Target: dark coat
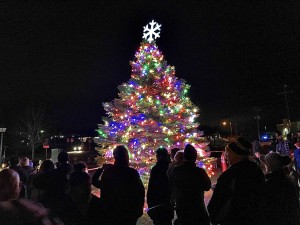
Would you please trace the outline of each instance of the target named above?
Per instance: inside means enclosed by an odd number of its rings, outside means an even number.
[[[248,160],[244,160],[231,166],[218,178],[216,186],[207,208],[212,222],[221,224],[248,225],[256,225],[261,224],[260,214],[262,213],[260,210],[262,194],[264,186],[264,176],[261,170],[257,165],[257,164]]]
[[[65,163],[58,163],[57,166],[57,171],[62,175],[67,177],[67,176],[72,170],[72,165],[67,162]]]
[[[169,184],[169,180],[167,175],[167,171],[169,167],[169,161],[160,159],[152,169],[151,169],[149,181],[147,195],[147,199],[148,209],[150,209],[150,215],[148,210],[148,214],[153,221],[154,224],[164,224],[168,222],[170,223],[174,217],[174,211],[173,207],[170,202],[171,196],[171,189]],[[153,210],[157,212],[153,214]],[[153,207],[157,209],[153,209]],[[151,213],[152,209],[152,215]]]
[[[78,209],[69,196],[67,200],[63,212],[60,217],[61,219],[64,223],[64,225],[99,225],[104,224],[102,213],[102,206],[101,202],[99,198],[93,195],[88,205],[85,213]]]
[[[92,177],[92,182],[93,186],[100,189],[100,181],[99,179],[103,172],[103,168],[98,168],[95,172]]]
[[[299,214],[299,203],[297,189],[295,183],[289,178],[285,175],[284,171],[280,170],[282,171],[277,171],[266,175],[266,186],[264,191],[263,202],[263,209],[264,219],[265,225],[283,225],[287,224],[292,225],[300,225]]]
[[[204,202],[204,191],[208,191],[211,187],[211,183],[210,179],[204,169],[196,167],[195,163],[189,162],[185,162],[181,165],[175,166],[170,176],[170,181],[173,193],[172,197],[175,202],[176,206],[176,211],[179,218],[182,222],[187,221],[191,219],[201,224],[201,221],[208,221],[208,217]]]
[[[61,172],[56,169],[46,172],[41,172],[35,175],[33,179],[33,187],[37,189],[38,190],[43,190],[44,194],[43,199],[41,203],[46,207],[50,208],[53,212],[59,215],[65,206],[64,206],[67,196],[66,192],[67,190],[67,178],[65,174]]]
[[[100,181],[101,199],[103,202],[104,209],[104,213],[108,224],[116,225],[129,224],[135,224],[138,218],[143,215],[143,210],[145,194],[145,190],[143,184],[137,171],[131,167],[118,165],[115,165],[103,171],[103,173]]]
[[[169,166],[169,162],[165,161],[158,161],[156,164],[151,170],[148,187],[147,196],[147,203],[149,208],[163,203],[165,204],[169,204],[170,202],[171,195],[171,191],[168,178],[166,174]]]

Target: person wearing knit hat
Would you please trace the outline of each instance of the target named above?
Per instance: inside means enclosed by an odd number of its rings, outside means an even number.
[[[221,224],[241,224],[246,225],[261,224],[261,212],[260,208],[262,193],[264,186],[264,177],[263,173],[256,163],[250,160],[249,157],[252,153],[252,145],[249,141],[242,137],[239,137],[227,145],[225,149],[225,156],[230,165],[228,169],[222,173],[218,179],[211,199],[207,207],[212,223]]]
[[[185,147],[183,155],[184,159],[184,160],[191,161],[195,161],[197,157],[197,151],[192,145],[188,144]]]
[[[263,224],[267,225],[276,224],[300,225],[299,204],[299,193],[297,189],[297,186],[294,182],[288,175],[285,170],[287,165],[291,164],[291,159],[287,156],[272,152],[265,155],[261,155],[259,159],[265,166],[267,172],[265,176],[266,182],[263,198],[262,207],[264,210],[264,219]]]
[[[236,140],[228,144],[225,148],[225,156],[229,164],[232,165],[244,159],[248,159],[249,157],[252,153],[252,144],[247,140],[242,137],[238,137]]]
[[[202,168],[197,167],[195,163],[197,158],[197,150],[190,144],[186,144],[183,154],[183,163],[174,167],[171,172],[170,177],[170,182],[173,192],[172,196],[174,202],[176,206],[176,212],[179,224],[197,225],[201,224],[206,225],[210,225],[209,217],[205,206],[204,199],[204,191],[208,191],[211,186],[211,182],[205,170]]]
[[[283,167],[288,165],[292,162],[291,161],[290,157],[281,155],[281,154],[273,152],[271,152],[266,155],[264,155],[262,154],[259,159],[266,167],[266,171],[268,172],[272,172],[277,171],[283,169]]]
[[[236,141],[230,143],[228,146],[232,151],[239,155],[250,155],[251,153],[252,144],[247,140],[242,137],[238,137]]]

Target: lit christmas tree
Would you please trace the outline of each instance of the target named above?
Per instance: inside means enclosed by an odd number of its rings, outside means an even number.
[[[103,118],[104,124],[100,124],[98,128],[99,137],[98,141],[107,160],[112,159],[112,150],[118,145],[122,144],[127,146],[131,154],[131,165],[139,169],[140,173],[148,172],[149,166],[155,162],[155,150],[160,147],[164,147],[170,150],[175,147],[183,149],[187,143],[192,144],[198,151],[199,157],[203,156],[204,150],[208,143],[206,143],[202,133],[197,128],[199,124],[193,121],[198,117],[198,108],[193,104],[188,96],[190,86],[182,79],[175,78],[175,70],[173,66],[168,65],[162,54],[159,50],[154,39],[159,37],[160,25],[152,21],[149,26],[144,27],[144,39],[135,55],[135,60],[130,63],[132,68],[131,79],[118,87],[119,93],[119,98],[107,103],[103,104],[108,116]]]

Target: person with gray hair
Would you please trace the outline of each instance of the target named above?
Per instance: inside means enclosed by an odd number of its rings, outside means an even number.
[[[11,169],[5,169],[0,172],[0,201],[15,200],[19,197],[19,194],[21,190],[20,185],[21,185],[20,180],[20,178],[17,172]]]
[[[7,225],[22,225],[26,224],[37,225],[64,225],[58,218],[49,219],[49,211],[41,206],[29,200],[19,198],[20,189],[20,185],[21,185],[19,176],[17,172],[11,169],[5,169],[0,172],[0,224]]]

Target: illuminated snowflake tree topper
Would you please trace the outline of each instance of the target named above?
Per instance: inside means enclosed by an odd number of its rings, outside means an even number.
[[[143,33],[143,38],[147,40],[150,43],[156,39],[156,38],[160,37],[160,27],[162,26],[152,20],[152,22],[151,22],[145,26],[142,28],[144,28]],[[150,27],[148,26],[149,24],[150,26]]]

